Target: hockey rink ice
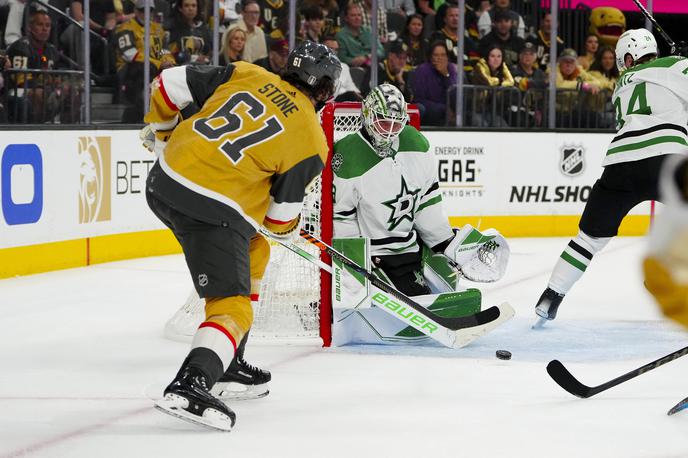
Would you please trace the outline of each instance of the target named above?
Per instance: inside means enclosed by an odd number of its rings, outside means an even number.
[[[271,345],[249,341],[247,360],[272,371],[271,394],[265,399],[236,402],[237,424],[231,433],[213,432],[155,411],[151,398],[161,396],[163,387],[172,379],[189,347],[163,338],[163,325],[185,300],[191,284],[181,255],[140,259],[9,279],[0,282],[0,457],[333,457],[688,457],[688,410],[669,418],[665,412],[688,393],[688,357],[679,359],[589,399],[577,399],[560,388],[546,375],[545,366],[552,359],[560,359],[580,381],[590,386],[603,383],[688,344],[688,333],[664,320],[642,284],[640,264],[645,245],[644,238],[617,238],[598,256],[562,304],[557,320],[538,332],[530,329],[535,320],[533,308],[549,277],[550,271],[569,238],[511,239],[512,257],[506,277],[499,283],[483,287],[485,307],[507,300],[517,309],[515,318],[489,335],[460,350],[424,347],[358,346],[324,349],[314,345]],[[497,360],[494,353],[500,348],[513,352],[511,361]]]

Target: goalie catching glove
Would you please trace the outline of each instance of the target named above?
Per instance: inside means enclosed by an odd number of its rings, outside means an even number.
[[[455,266],[459,268],[464,277],[474,282],[493,282],[502,278],[505,272],[510,253],[508,243],[496,229],[488,229],[482,233],[468,224],[455,231],[455,235],[443,253]]]

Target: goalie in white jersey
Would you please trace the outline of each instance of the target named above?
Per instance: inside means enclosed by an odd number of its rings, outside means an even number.
[[[617,65],[622,72],[611,100],[616,109],[617,134],[609,145],[603,164],[605,170],[593,188],[580,221],[578,235],[570,241],[556,264],[548,285],[535,307],[536,313],[544,322],[555,318],[563,297],[583,274],[594,256],[617,234],[621,221],[634,206],[646,200],[661,200],[658,191],[660,168],[670,155],[688,153],[688,139],[686,127],[688,120],[688,59],[677,56],[658,58],[657,44],[652,34],[643,28],[622,33],[616,47]]]
[[[447,316],[458,316],[480,310],[480,292],[476,290],[441,300],[434,293],[456,289],[458,275],[477,281],[489,282],[498,280],[504,274],[509,253],[508,243],[496,230],[490,229],[482,233],[467,224],[460,230],[453,230],[443,209],[437,174],[437,167],[427,139],[408,123],[407,105],[400,91],[390,84],[382,84],[372,90],[363,102],[361,117],[362,128],[335,143],[332,164],[334,175],[334,228],[335,244],[339,238],[346,254],[372,265],[374,272],[386,282],[409,296],[424,297],[417,301],[433,310],[443,310]],[[333,339],[335,344],[356,343],[418,343],[428,339],[378,307],[371,307],[371,288],[358,295],[355,287],[366,287],[365,282],[343,277],[348,273],[342,268],[341,277],[335,272],[334,322]],[[356,254],[346,250],[355,244],[360,249]],[[427,269],[424,260],[440,268]]]

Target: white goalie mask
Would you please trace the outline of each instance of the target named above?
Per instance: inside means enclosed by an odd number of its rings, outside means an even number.
[[[650,31],[642,29],[632,29],[625,32],[620,36],[615,49],[616,62],[618,70],[623,71],[627,69],[625,62],[625,55],[630,54],[635,64],[640,58],[651,54],[658,55],[658,50],[657,43],[654,37]]]
[[[370,138],[377,154],[381,157],[385,157],[391,154],[391,145],[401,132],[408,120],[407,109],[403,94],[393,85],[385,83],[374,88],[363,101],[361,115],[362,124]]]

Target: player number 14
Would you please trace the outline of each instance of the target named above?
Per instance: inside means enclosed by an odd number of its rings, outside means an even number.
[[[636,114],[648,115],[652,113],[651,107],[647,104],[646,83],[644,82],[635,86],[630,98],[625,114],[627,115]],[[618,97],[612,102],[615,108],[617,129],[621,129],[625,123],[623,119],[624,115],[622,109],[620,96]]]

